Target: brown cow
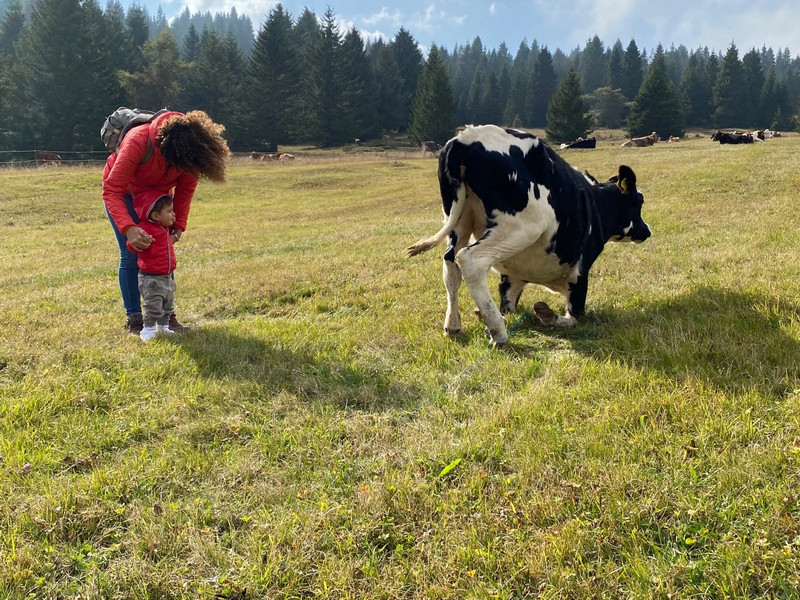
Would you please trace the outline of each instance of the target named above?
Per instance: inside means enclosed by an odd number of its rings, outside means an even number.
[[[421,145],[422,152],[422,156],[425,156],[426,152],[430,152],[431,156],[436,157],[441,149],[441,145],[433,141],[423,141]]]
[[[47,151],[42,151],[34,150],[34,159],[37,165],[49,164],[53,164],[60,165],[62,160],[60,156],[56,153]]]
[[[654,130],[650,135],[636,138],[632,138],[621,145],[621,147],[644,147],[651,146],[660,139],[658,135]]]

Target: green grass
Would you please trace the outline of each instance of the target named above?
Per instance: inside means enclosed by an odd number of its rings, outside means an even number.
[[[800,137],[787,137],[747,147],[721,146],[702,139],[624,150],[615,143],[562,155],[604,181],[624,162],[636,171],[653,237],[642,246],[609,245],[591,272],[587,317],[575,330],[551,330],[536,323],[525,309],[543,298],[561,310],[563,301],[536,288],[525,290],[506,350],[492,350],[462,288],[465,334],[455,341],[441,336],[445,305],[440,250],[406,260],[404,247],[438,229],[441,219],[435,161],[417,156],[331,156],[275,166],[235,161],[227,185],[200,184],[178,255],[176,304],[191,333],[146,344],[126,334],[116,277],[116,247],[100,198],[100,168],[50,168],[0,173],[0,598],[334,598],[794,598],[800,588],[800,268]]]

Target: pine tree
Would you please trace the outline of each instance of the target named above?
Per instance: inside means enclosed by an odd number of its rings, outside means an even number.
[[[483,93],[485,86],[485,74],[484,69],[477,69],[474,75],[467,99],[465,108],[466,122],[472,124],[485,124],[482,120],[482,107]]]
[[[582,81],[584,93],[588,93],[602,86],[604,77],[607,70],[607,62],[603,43],[596,34],[592,39],[588,40],[581,56],[580,64],[576,70]]]
[[[480,108],[480,121],[484,123],[497,124],[501,122],[503,105],[502,100],[499,82],[497,77],[494,72],[490,71],[485,83],[481,97]]]
[[[654,131],[662,137],[675,136],[682,137],[685,132],[683,124],[681,105],[672,83],[666,75],[665,62],[663,52],[657,52],[649,69],[646,77],[635,99],[627,121],[627,130],[630,136],[635,137],[646,135]]]
[[[624,83],[624,70],[623,66],[624,56],[624,51],[621,42],[617,40],[610,52],[607,68],[604,81],[604,86],[612,89],[623,89]]]
[[[771,124],[775,118],[778,107],[778,89],[779,85],[777,79],[775,66],[771,66],[766,73],[765,80],[761,92],[759,102],[759,122],[769,124]]]
[[[638,93],[643,81],[644,66],[642,57],[634,40],[632,38],[623,56],[623,83],[622,90],[627,100],[633,100]]]
[[[319,95],[313,65],[322,43],[322,31],[316,15],[310,9],[305,8],[295,23],[292,29],[292,34],[298,54],[298,64],[300,79],[300,87],[296,90],[294,99],[297,103],[297,110],[294,120],[299,125],[296,129],[297,141],[312,143],[319,139],[321,126],[317,105]]]
[[[187,62],[194,62],[200,57],[200,38],[194,25],[195,24],[190,24],[187,33],[183,39],[182,56]]]
[[[525,39],[520,45],[512,65],[508,95],[508,99],[504,111],[503,118],[503,122],[508,123],[513,123],[516,118],[521,118],[525,111],[528,83],[530,76],[530,71],[528,67],[528,57],[530,50]]]
[[[20,2],[16,0],[12,0],[6,9],[0,28],[0,54],[7,54],[11,59],[13,45],[19,38],[25,26],[25,14],[22,6]]]
[[[543,127],[547,122],[547,116],[548,106],[557,88],[557,76],[553,64],[551,55],[547,47],[543,47],[539,53],[532,73],[530,85],[528,89],[527,116],[526,122],[533,127]]]
[[[412,102],[416,92],[418,79],[422,69],[423,58],[417,43],[408,31],[401,27],[391,44],[402,81],[400,91],[401,97],[402,117],[401,130],[406,130],[409,124],[412,108]]]
[[[343,117],[342,129],[344,139],[351,141],[355,138],[363,139],[378,136],[379,130],[374,118],[377,108],[377,86],[370,62],[366,54],[363,40],[357,31],[353,28],[346,35],[343,41],[341,53],[342,72],[344,87],[342,95]]]
[[[344,86],[340,60],[342,45],[342,38],[339,32],[332,9],[328,8],[323,16],[321,42],[312,56],[310,67],[312,84],[315,97],[315,108],[318,130],[315,142],[324,147],[336,145],[345,141],[345,135],[340,129],[344,116],[342,97]]]
[[[712,82],[709,78],[707,66],[701,62],[701,56],[699,52],[695,52],[690,57],[681,81],[679,91],[685,123],[691,126],[705,126],[709,124],[712,111]]]
[[[745,101],[746,119],[744,123],[754,128],[758,127],[760,122],[760,117],[759,113],[761,92],[764,85],[765,78],[761,63],[761,57],[757,51],[754,49],[744,55],[742,62],[742,74],[745,87]]]
[[[589,109],[582,97],[582,87],[579,76],[571,68],[564,79],[558,87],[547,109],[547,125],[545,131],[547,138],[552,142],[572,141],[580,137],[587,137],[592,130],[593,124],[593,118],[589,113]]]
[[[714,107],[713,120],[714,126],[720,128],[724,127],[747,126],[747,100],[742,67],[736,46],[732,42],[721,63],[713,89],[713,103]]]
[[[140,49],[150,37],[149,28],[149,23],[150,19],[146,8],[136,4],[130,6],[126,15],[126,23],[131,33],[135,47]]]
[[[258,34],[247,66],[246,103],[248,117],[240,120],[249,133],[248,138],[249,143],[259,149],[276,151],[278,144],[297,140],[295,133],[303,121],[300,104],[303,99],[301,92],[302,85],[300,59],[300,51],[297,45],[297,33],[293,30],[291,17],[279,3],[269,14]]]
[[[402,84],[402,80],[392,47],[388,45],[382,45],[379,50],[375,70],[377,89],[377,119],[380,129],[387,132],[399,130],[402,126],[404,114],[400,92]]]
[[[435,43],[431,48],[419,79],[419,83],[414,101],[411,122],[409,129],[410,138],[415,143],[431,140],[443,145],[453,134],[456,122],[455,118],[457,107],[453,94],[449,76]]]

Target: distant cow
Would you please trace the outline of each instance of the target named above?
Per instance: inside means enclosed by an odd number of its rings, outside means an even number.
[[[55,164],[60,165],[62,160],[60,156],[56,153],[47,151],[42,151],[34,150],[34,159],[37,165],[50,164]]]
[[[422,152],[422,156],[429,152],[432,156],[436,157],[441,149],[441,145],[433,141],[423,141],[421,145]]]
[[[678,142],[682,139],[680,137],[676,136],[670,136],[668,140],[668,143]]]
[[[753,138],[752,134],[728,133],[724,133],[718,130],[711,137],[711,141],[717,141],[721,144],[748,144],[753,143]]]
[[[621,147],[646,147],[651,146],[659,140],[658,134],[654,130],[650,135],[641,137],[632,138],[621,145]]]
[[[755,143],[756,140],[760,141],[764,141],[773,137],[773,132],[768,129],[763,130],[757,130],[752,132],[751,134],[753,137]]]
[[[594,137],[587,139],[583,139],[581,136],[571,143],[567,144],[561,144],[560,149],[566,149],[579,148],[592,149],[596,148],[596,138]]]
[[[269,153],[263,153],[251,152],[251,158],[255,160],[264,161],[277,161],[294,160],[295,156],[291,154],[283,152]]]
[[[406,255],[417,255],[449,239],[449,245],[444,256],[444,280],[448,301],[444,330],[447,336],[457,335],[462,327],[458,304],[458,291],[463,278],[495,345],[502,346],[509,339],[501,311],[514,312],[523,289],[529,283],[536,283],[566,297],[566,315],[557,315],[544,301],[534,304],[534,313],[547,325],[572,326],[584,314],[589,270],[608,241],[644,242],[652,233],[641,217],[643,197],[636,187],[636,176],[630,167],[620,165],[618,174],[602,184],[580,173],[536,136],[516,130],[486,125],[468,127],[447,143],[440,154],[438,172],[445,222],[437,233],[410,246]],[[489,291],[488,275],[492,267],[501,273],[499,311]]]

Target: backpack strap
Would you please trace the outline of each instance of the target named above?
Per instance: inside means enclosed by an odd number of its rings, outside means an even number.
[[[143,165],[149,161],[153,154],[153,146],[149,135],[148,135],[146,144],[146,148],[145,153],[143,157],[138,164]]]

